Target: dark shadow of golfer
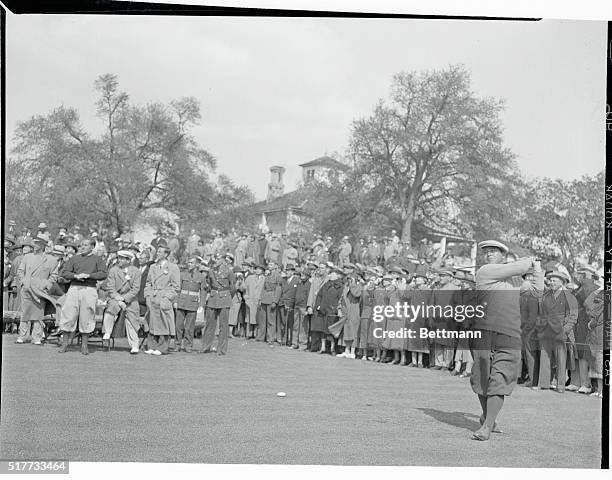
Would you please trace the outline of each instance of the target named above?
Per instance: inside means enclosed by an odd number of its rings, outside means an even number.
[[[480,427],[479,420],[479,416],[470,413],[462,412],[449,412],[428,408],[418,408],[416,409],[440,422],[448,424],[459,428],[463,428],[471,431],[475,431]]]

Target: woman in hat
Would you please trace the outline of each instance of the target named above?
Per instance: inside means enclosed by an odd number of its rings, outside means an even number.
[[[604,361],[603,354],[604,318],[603,309],[611,307],[604,302],[604,291],[600,289],[591,293],[586,299],[584,303],[587,315],[589,319],[588,326],[589,331],[587,335],[587,340],[591,354],[589,358],[590,377],[597,380],[597,392],[590,394],[603,399],[603,367]]]
[[[340,300],[342,312],[346,317],[346,321],[344,325],[344,330],[343,339],[346,345],[345,351],[337,356],[354,359],[356,358],[355,352],[358,339],[359,327],[361,318],[360,315],[360,303],[363,290],[363,283],[357,275],[353,274],[348,276]]]
[[[540,317],[537,324],[538,338],[541,346],[539,380],[538,386],[544,389],[549,388],[554,389],[559,393],[564,393],[567,374],[568,347],[570,355],[570,365],[574,365],[575,355],[575,349],[574,326],[577,320],[578,312],[578,305],[574,295],[565,287],[570,280],[565,272],[557,271],[552,271],[547,276],[550,288],[544,294],[541,301]],[[553,380],[552,373],[555,366],[557,374],[556,385]]]
[[[428,323],[425,313],[421,313],[413,319],[409,327],[416,333],[406,340],[406,348],[411,354],[411,367],[423,368],[424,364],[423,359],[423,355],[429,355],[429,342],[427,338],[424,338],[420,335],[421,329],[426,328]],[[427,283],[427,267],[424,265],[419,265],[415,272],[413,282],[413,289],[409,291],[409,301],[413,306],[421,305],[426,306],[429,304],[432,292]]]
[[[383,353],[383,339],[381,335],[374,333],[379,329],[378,331],[385,331],[386,327],[386,319],[385,317],[377,319],[373,317],[373,321],[371,322],[368,337],[368,346],[374,351],[372,360],[375,362],[382,362],[384,358]],[[387,304],[387,294],[386,290],[392,280],[392,276],[385,276],[377,271],[377,276],[375,280],[374,301],[373,312],[382,310]]]
[[[455,291],[453,295],[452,302],[455,307],[455,312],[458,312],[457,307],[461,307],[464,313],[469,306],[475,310],[477,306],[477,293],[475,290],[475,281],[473,275],[467,271],[458,270],[455,277],[459,282],[460,290]],[[470,377],[472,372],[473,360],[469,347],[469,342],[467,338],[459,338],[456,343],[456,350],[454,360],[455,364],[451,376]],[[471,330],[472,326],[471,318],[465,314],[456,314],[454,320],[457,330],[462,331]],[[465,371],[461,371],[465,363]]]
[[[238,325],[246,337],[246,328],[244,322],[244,316],[240,316],[243,311],[244,296],[246,291],[246,287],[243,267],[238,265],[233,268],[235,276],[235,292],[232,298],[232,304],[229,311],[229,322],[230,332],[229,336],[231,339],[235,335],[240,335],[237,331]]]
[[[395,365],[402,363],[406,364],[406,357],[404,348],[405,344],[405,339],[398,335],[406,325],[406,319],[394,314],[386,318],[385,332],[389,333],[393,332],[393,335],[388,335],[383,339],[382,346],[382,358],[385,363],[390,362]],[[383,278],[386,284],[385,289],[386,293],[385,302],[387,306],[395,307],[402,304],[406,299],[405,291],[398,289],[398,279],[386,274]],[[387,358],[387,353],[393,351],[393,360]]]
[[[264,286],[265,278],[263,274],[265,268],[261,265],[254,265],[254,273],[247,276],[244,283],[245,317],[245,321],[247,332],[244,334],[251,338],[255,338],[257,325],[257,314],[259,306],[261,294]]]
[[[587,394],[591,393],[591,379],[589,375],[589,363],[591,351],[587,339],[589,332],[588,324],[590,319],[586,312],[585,302],[591,293],[598,290],[599,286],[595,283],[593,277],[597,275],[595,269],[587,265],[579,269],[575,274],[574,280],[580,285],[573,293],[577,300],[579,309],[577,321],[575,329],[575,338],[578,357],[577,364],[577,368],[570,370],[570,384],[566,390]]]
[[[372,319],[374,303],[374,298],[375,282],[374,284],[375,273],[370,269],[366,268],[363,273],[365,284],[360,298],[361,302],[361,308],[359,330],[357,345],[360,351],[362,360],[368,360],[372,357],[368,355],[368,334],[372,328]]]

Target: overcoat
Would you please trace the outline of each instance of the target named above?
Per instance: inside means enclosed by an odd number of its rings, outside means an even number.
[[[18,268],[18,275],[21,287],[21,302],[22,320],[27,321],[33,321],[42,320],[44,317],[45,300],[41,297],[40,292],[47,293],[57,278],[57,267],[58,259],[48,254],[38,254],[30,253],[24,256]]]
[[[166,260],[163,265],[158,262],[151,265],[147,277],[144,293],[147,305],[148,314],[149,332],[153,335],[175,335],[175,324],[173,304],[177,297],[180,289],[180,274],[178,266]]]

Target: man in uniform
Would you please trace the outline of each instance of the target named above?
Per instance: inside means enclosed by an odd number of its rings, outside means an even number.
[[[45,301],[43,297],[49,290],[57,278],[56,268],[58,259],[43,252],[47,242],[46,237],[41,235],[34,238],[34,251],[23,258],[18,267],[17,275],[21,288],[21,308],[22,314],[19,326],[19,333],[16,342],[21,345],[30,334],[32,328],[32,344],[41,345],[43,334],[42,322],[44,315]]]
[[[257,341],[267,341],[270,346],[276,339],[276,327],[277,305],[280,300],[282,280],[276,263],[272,262],[268,266],[270,269],[270,274],[265,277],[263,289],[261,294],[258,321],[258,328]]]
[[[140,327],[138,295],[140,289],[141,277],[139,269],[132,265],[134,258],[133,252],[120,249],[117,253],[118,264],[109,270],[106,284],[108,292],[108,299],[103,322],[104,331],[103,338],[103,347],[110,348],[110,339],[115,321],[122,311],[125,315],[125,323],[127,340],[131,349],[130,354],[137,354],[139,350],[139,342],[138,331]]]
[[[58,353],[65,353],[78,325],[81,336],[81,354],[88,355],[88,337],[95,327],[95,312],[98,298],[97,287],[97,281],[106,279],[107,275],[106,265],[103,258],[93,254],[95,243],[94,239],[83,239],[80,245],[79,253],[68,260],[63,266],[59,274],[67,281],[71,282],[62,311],[59,327],[62,332],[62,344]]]
[[[178,351],[184,350],[187,353],[191,353],[193,346],[193,340],[194,336],[196,315],[199,308],[204,308],[206,301],[207,288],[206,275],[197,268],[199,262],[195,256],[191,256],[187,262],[187,268],[181,272],[180,279],[181,283],[181,287],[177,301],[174,305],[176,309],[176,342]]]
[[[494,240],[488,240],[479,243],[485,258],[485,264],[476,272],[476,288],[478,292],[478,305],[485,306],[485,315],[481,318],[474,316],[474,329],[481,332],[481,338],[473,338],[470,345],[474,359],[474,366],[470,377],[472,389],[478,396],[482,410],[481,427],[472,435],[475,440],[489,440],[491,432],[497,431],[495,421],[503,405],[505,396],[510,395],[517,382],[521,357],[521,324],[519,291],[512,285],[512,277],[524,275],[531,267],[536,272],[541,270],[540,262],[534,258],[524,258],[511,263],[504,263],[509,248],[502,243]]]
[[[232,269],[233,256],[229,253],[225,255],[225,260],[217,263],[215,267],[210,270],[208,279],[210,291],[207,303],[208,311],[208,316],[205,328],[202,337],[202,345],[200,353],[209,353],[213,344],[217,322],[219,325],[219,333],[217,351],[217,355],[226,355],[228,346],[229,326],[229,310],[232,304],[232,298],[235,293],[235,276]]]
[[[167,354],[169,346],[169,337],[175,334],[175,322],[173,304],[178,295],[180,288],[180,273],[177,265],[172,263],[168,260],[169,250],[167,246],[158,244],[156,255],[156,261],[149,269],[144,291],[149,319],[149,334],[147,340],[147,349],[144,353],[155,355]]]

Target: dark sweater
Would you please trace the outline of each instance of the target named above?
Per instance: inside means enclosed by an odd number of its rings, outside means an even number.
[[[92,254],[85,256],[79,254],[70,258],[63,266],[60,272],[59,276],[65,279],[75,286],[81,286],[96,287],[97,280],[104,280],[107,276],[107,269],[103,258],[99,256]],[[89,278],[83,279],[76,279],[75,275],[81,273],[85,273],[89,274]]]

